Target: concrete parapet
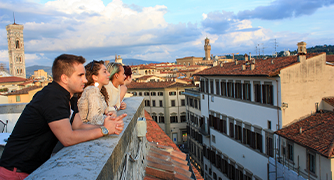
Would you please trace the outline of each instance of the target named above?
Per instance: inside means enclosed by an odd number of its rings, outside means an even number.
[[[91,180],[96,179],[120,179],[122,175],[122,172],[126,172],[125,179],[143,179],[147,162],[146,161],[146,152],[147,144],[146,137],[144,137],[140,140],[137,136],[137,131],[136,126],[138,117],[144,117],[144,112],[143,97],[132,97],[124,100],[127,106],[126,110],[119,111],[118,115],[126,112],[128,116],[124,120],[124,131],[119,135],[111,135],[94,140],[63,148],[29,176],[25,179],[66,179],[77,180],[87,179]],[[136,158],[138,153],[140,153],[136,161],[132,161],[131,157]]]

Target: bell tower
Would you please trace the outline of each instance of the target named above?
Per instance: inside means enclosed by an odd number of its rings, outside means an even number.
[[[209,40],[206,36],[204,48],[205,52],[205,60],[210,60],[210,57],[211,53],[210,55],[211,47],[211,46],[209,42]]]
[[[23,34],[23,30],[24,26],[22,25],[16,24],[14,19],[14,23],[6,26],[7,34],[8,46],[9,62],[9,66],[10,74],[14,76],[25,78],[26,78],[25,60],[24,47]]]

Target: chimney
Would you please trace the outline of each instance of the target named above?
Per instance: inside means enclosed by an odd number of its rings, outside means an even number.
[[[223,67],[223,63],[221,61],[220,66],[221,67]]]
[[[251,52],[249,52],[249,60],[251,60]]]
[[[238,60],[235,60],[235,65],[239,64],[238,63]]]
[[[246,70],[246,65],[243,64],[242,66],[242,70]]]
[[[250,69],[253,70],[255,69],[255,64],[251,64]]]
[[[301,135],[302,133],[302,127],[300,127],[299,132]]]
[[[274,64],[274,59],[272,59],[271,62],[271,64]]]
[[[248,55],[246,54],[244,55],[245,59],[245,62],[248,62]]]
[[[307,55],[306,47],[306,43],[302,41],[303,42],[300,42],[297,44],[298,48],[297,53],[298,51],[298,62],[301,62],[302,63],[306,61],[306,53]]]

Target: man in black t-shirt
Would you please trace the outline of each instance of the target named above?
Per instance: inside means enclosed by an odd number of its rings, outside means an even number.
[[[83,92],[84,85],[87,81],[85,75],[85,69],[83,65],[85,61],[84,57],[64,54],[56,58],[52,66],[52,70],[54,81],[35,94],[31,102],[27,104],[16,124],[4,150],[0,162],[0,179],[23,179],[45,162],[50,156],[58,140],[65,146],[73,145],[82,142],[94,139],[111,134],[120,134],[124,127],[123,119],[127,114],[120,115],[116,119],[109,116],[105,119],[103,126],[83,124],[78,112],[76,93]]]

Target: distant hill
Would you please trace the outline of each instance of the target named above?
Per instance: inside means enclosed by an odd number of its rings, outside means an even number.
[[[32,66],[26,67],[26,76],[27,78],[34,74],[34,71],[39,69],[43,69],[44,71],[48,73],[48,75],[52,75],[52,70],[51,68],[53,67],[47,66],[34,65]],[[161,62],[153,61],[148,61],[137,59],[123,59],[123,64],[128,65],[135,65],[144,64],[155,63],[159,63]]]
[[[48,75],[51,75],[52,74],[52,70],[50,66],[42,66],[38,65],[34,65],[32,66],[26,67],[26,76],[27,78],[34,74],[34,71],[39,69],[43,69],[44,71],[48,73]]]
[[[154,61],[149,61],[137,59],[124,59],[122,60],[123,64],[128,65],[136,65],[143,64],[156,63],[160,63],[162,62]]]

